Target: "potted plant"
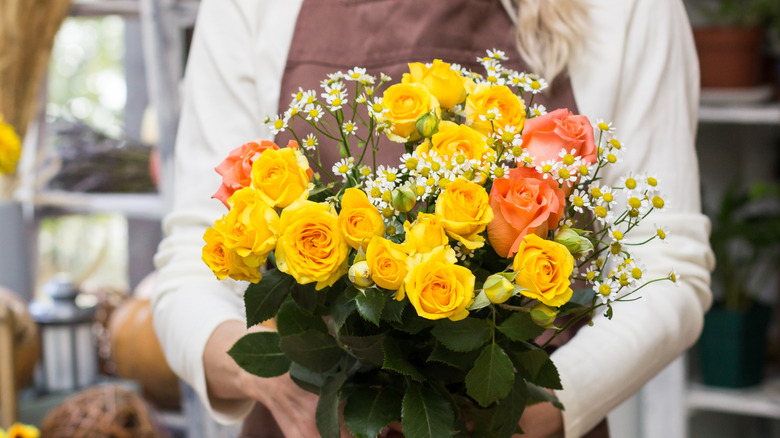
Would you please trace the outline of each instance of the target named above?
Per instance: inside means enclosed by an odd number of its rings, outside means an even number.
[[[710,0],[698,2],[699,9],[707,22],[707,26],[700,26],[694,29],[694,36],[699,57],[701,74],[701,84],[703,88],[736,88],[753,87],[759,85],[762,79],[762,47],[764,40],[764,31],[761,26],[760,13],[763,0]]]
[[[769,306],[756,299],[762,289],[776,270],[780,257],[780,187],[763,184],[758,184],[747,190],[734,185],[726,192],[717,212],[712,216],[713,224],[711,244],[717,260],[717,266],[713,274],[713,288],[716,293],[716,303],[706,315],[703,333],[699,342],[700,366],[704,383],[717,386],[734,387],[744,387],[758,384],[762,381],[767,334],[771,310]]]

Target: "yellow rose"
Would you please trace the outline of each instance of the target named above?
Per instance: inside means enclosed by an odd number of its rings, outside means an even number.
[[[231,231],[225,216],[215,222],[214,226],[207,229],[203,237],[206,243],[202,250],[202,259],[209,267],[219,280],[223,280],[228,277],[237,280],[249,281],[254,283],[259,282],[262,276],[258,266],[248,266],[240,256],[238,256],[231,246],[233,244],[232,240],[228,238],[227,233]]]
[[[448,244],[449,240],[443,227],[440,219],[434,215],[425,213],[419,213],[415,222],[411,225],[407,220],[404,224],[405,240],[403,245],[405,251],[410,254],[419,253],[428,253],[441,246]]]
[[[285,208],[297,200],[307,198],[311,176],[311,172],[306,159],[298,150],[291,148],[283,148],[278,150],[267,149],[256,159],[252,165],[251,186],[256,189],[263,200],[270,206],[276,208]]]
[[[40,431],[34,426],[30,425],[26,425],[19,423],[15,423],[7,429],[4,436],[0,428],[0,437],[13,438],[40,438]]]
[[[431,143],[425,142],[418,147],[418,152],[428,152],[432,150],[436,151],[440,156],[445,157],[449,160],[460,155],[469,160],[477,160],[484,164],[488,161],[493,161],[495,157],[495,151],[487,145],[486,138],[481,134],[468,126],[462,125],[447,121],[441,121],[438,132],[432,136]]]
[[[484,246],[484,237],[480,235],[493,218],[493,212],[490,207],[488,194],[481,185],[459,178],[447,185],[445,190],[438,196],[435,208],[435,214],[441,221],[443,228],[449,236],[459,241],[467,248],[471,250]]]
[[[396,294],[396,299],[400,301],[406,296],[421,317],[433,320],[445,318],[455,321],[466,318],[469,313],[467,309],[473,302],[475,277],[469,269],[455,264],[456,258],[453,250],[449,247],[439,247],[430,253],[415,255],[409,262],[410,267],[404,283],[403,289]]]
[[[5,123],[0,115],[0,174],[11,174],[16,170],[16,166],[19,160],[21,152],[21,143],[20,139],[15,132],[13,127],[9,124]]]
[[[259,267],[265,263],[268,255],[275,247],[279,231],[279,217],[274,209],[265,204],[257,191],[250,187],[246,187],[235,192],[227,201],[231,211],[225,216],[226,230],[225,234],[229,245],[247,266]]]
[[[489,116],[488,111],[495,108],[499,110],[500,116],[492,122],[497,133],[499,128],[503,129],[507,126],[515,127],[515,132],[520,132],[524,125],[526,117],[525,103],[507,87],[500,85],[478,84],[466,99],[465,113],[466,117],[466,124],[485,135],[489,135],[493,133],[490,120],[481,120],[480,116]]]
[[[392,141],[400,143],[415,141],[421,138],[415,127],[417,119],[426,113],[433,112],[440,118],[440,108],[436,99],[425,86],[418,84],[395,84],[386,89],[382,98],[382,104],[388,111],[383,115],[392,125],[386,132],[387,137]]]
[[[408,256],[402,246],[380,237],[373,237],[368,246],[366,253],[366,258],[371,274],[372,280],[379,286],[385,289],[392,290],[398,290],[403,284],[407,271],[407,262]]]
[[[410,73],[405,73],[402,78],[402,83],[418,83],[423,85],[434,95],[443,109],[450,110],[455,106],[463,102],[466,97],[466,90],[464,84],[464,78],[457,72],[451,69],[451,65],[436,58],[430,67],[420,63],[410,63],[409,66]]]
[[[574,265],[574,259],[566,247],[553,241],[543,239],[533,233],[525,236],[519,247],[513,263],[513,268],[517,273],[514,282],[524,289],[520,293],[527,297],[539,300],[545,305],[553,307],[559,307],[565,304],[570,300],[572,293],[570,278]]]
[[[338,224],[342,234],[350,246],[356,249],[360,247],[366,248],[372,236],[384,236],[385,226],[382,216],[374,205],[370,203],[365,193],[361,190],[357,188],[347,188],[341,200],[342,209],[338,217]]]
[[[282,210],[280,221],[280,236],[277,242],[275,254],[278,269],[294,277],[299,284],[317,283],[316,290],[330,286],[347,272],[347,258],[349,246],[338,228],[338,216],[331,205],[301,200]]]

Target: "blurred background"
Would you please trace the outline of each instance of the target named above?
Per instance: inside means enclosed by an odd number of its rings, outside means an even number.
[[[164,360],[152,328],[149,298],[154,282],[152,258],[161,237],[160,222],[169,198],[173,149],[179,105],[178,89],[198,8],[198,0],[8,0],[0,3],[0,14],[16,12],[18,17],[0,29],[0,115],[24,136],[20,162],[12,176],[0,177],[0,316],[0,430],[18,422],[37,426],[45,437],[101,436],[124,437],[233,437],[238,429],[214,425],[190,390],[173,375]],[[702,340],[679,361],[674,371],[650,384],[647,392],[619,408],[611,424],[614,437],[780,437],[780,330],[778,315],[780,232],[780,0],[686,0],[701,65],[702,86],[698,142],[704,209],[713,221],[712,244],[719,262],[714,277],[715,306],[707,316]],[[664,394],[663,405],[651,394]]]

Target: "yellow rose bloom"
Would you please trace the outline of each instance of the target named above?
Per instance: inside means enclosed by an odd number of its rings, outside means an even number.
[[[227,201],[231,209],[225,218],[226,226],[226,237],[228,244],[243,261],[248,266],[259,267],[265,263],[268,255],[275,247],[279,232],[279,217],[274,209],[265,204],[257,191],[249,186],[235,192]]]
[[[382,98],[382,104],[388,111],[383,115],[392,125],[386,132],[387,137],[392,141],[400,143],[415,141],[421,138],[415,127],[417,119],[426,113],[433,112],[440,118],[440,110],[438,102],[426,87],[420,84],[394,84],[386,89]]]
[[[291,148],[283,148],[278,150],[267,149],[253,162],[251,176],[251,186],[255,188],[265,203],[274,208],[285,208],[297,200],[308,198],[311,171],[305,157],[298,150]]]
[[[275,254],[278,269],[294,277],[299,284],[317,283],[316,290],[330,286],[348,272],[347,258],[349,246],[339,230],[338,217],[333,207],[328,204],[301,200],[284,209],[280,218],[280,236],[277,242]]]
[[[7,438],[39,438],[41,432],[34,426],[30,425],[26,425],[19,423],[14,423],[6,432],[4,436],[1,429],[0,432],[0,436],[3,436]]]
[[[447,186],[437,199],[435,209],[435,214],[441,221],[443,228],[449,236],[459,241],[467,248],[471,250],[484,246],[484,237],[480,235],[492,220],[494,215],[489,203],[489,196],[481,185],[468,181],[462,178],[458,178]]]
[[[203,236],[206,243],[202,250],[202,259],[212,271],[218,279],[223,280],[229,277],[236,280],[247,281],[255,283],[260,281],[262,276],[258,266],[248,266],[241,257],[237,255],[231,246],[234,242],[226,236],[231,231],[225,216],[215,222],[214,226],[207,229]]]
[[[431,320],[446,318],[456,321],[466,318],[469,313],[467,309],[473,302],[475,277],[468,268],[455,264],[456,258],[453,250],[449,247],[439,247],[430,253],[415,255],[409,262],[410,267],[404,283],[403,289],[396,294],[396,299],[400,301],[406,296],[416,310],[419,316]]]
[[[432,136],[431,143],[423,142],[418,148],[418,152],[428,152],[432,150],[436,151],[440,156],[445,157],[449,160],[459,155],[464,157],[469,160],[479,160],[483,165],[489,161],[493,161],[495,157],[495,151],[487,145],[486,137],[475,130],[465,125],[461,125],[448,121],[442,121],[439,126],[438,132]]]
[[[402,246],[380,237],[373,237],[368,246],[366,253],[366,258],[371,274],[372,280],[379,286],[385,289],[392,290],[398,290],[403,284],[407,271],[407,262],[408,256]]]
[[[383,219],[380,213],[374,205],[370,203],[365,193],[361,190],[357,188],[346,189],[341,201],[342,207],[338,217],[338,225],[344,238],[350,246],[356,249],[362,246],[364,250],[373,236],[384,236],[385,226]]]
[[[520,293],[527,297],[539,300],[544,304],[551,307],[559,307],[565,304],[570,300],[573,293],[571,287],[570,276],[574,266],[574,259],[566,247],[556,242],[544,239],[534,234],[530,234],[525,236],[518,249],[513,262],[513,268],[517,273],[515,283],[524,289]]]
[[[499,128],[503,129],[507,126],[513,126],[516,132],[520,132],[523,128],[526,117],[525,105],[521,99],[506,86],[500,85],[479,84],[473,90],[466,100],[465,110],[466,124],[485,135],[489,135],[493,133],[490,120],[481,120],[479,116],[488,116],[488,111],[497,108],[501,116],[492,122],[497,133]]]
[[[0,174],[10,174],[14,173],[21,154],[21,142],[13,127],[9,124],[5,123],[0,115]]]
[[[449,241],[441,221],[438,217],[432,214],[423,213],[419,213],[415,222],[410,224],[407,220],[404,224],[405,238],[403,245],[405,251],[410,254],[423,253],[428,253],[441,246],[448,245]]]
[[[458,72],[451,69],[451,65],[438,59],[434,59],[432,65],[429,67],[422,63],[410,63],[409,66],[410,73],[405,73],[402,78],[402,83],[418,83],[423,85],[434,95],[443,109],[450,110],[455,106],[463,102],[466,97],[465,79]]]

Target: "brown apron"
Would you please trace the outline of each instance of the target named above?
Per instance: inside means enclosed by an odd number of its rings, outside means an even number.
[[[292,96],[299,88],[316,90],[319,95],[322,91],[318,84],[329,73],[347,70],[356,66],[365,67],[370,74],[378,76],[381,72],[393,77],[392,83],[399,82],[403,73],[408,71],[408,62],[431,62],[435,57],[484,74],[477,58],[485,57],[487,49],[501,49],[511,58],[502,65],[518,71],[528,71],[515,49],[513,24],[498,0],[304,0],[299,13],[289,52],[281,89],[279,108],[281,113],[288,107]],[[282,434],[267,409],[259,404],[245,421],[242,433],[243,438],[283,438]],[[567,108],[576,113],[577,109],[569,78],[560,76],[551,92],[537,96],[534,102],[544,105],[549,109]],[[396,167],[404,146],[383,138],[377,159],[378,163]],[[330,169],[339,158],[338,146],[321,137],[319,148],[324,169]],[[591,438],[607,438],[608,434],[605,420],[586,437]],[[294,126],[299,138],[309,133],[302,122]],[[286,132],[277,136],[277,144],[285,144],[293,137]]]

